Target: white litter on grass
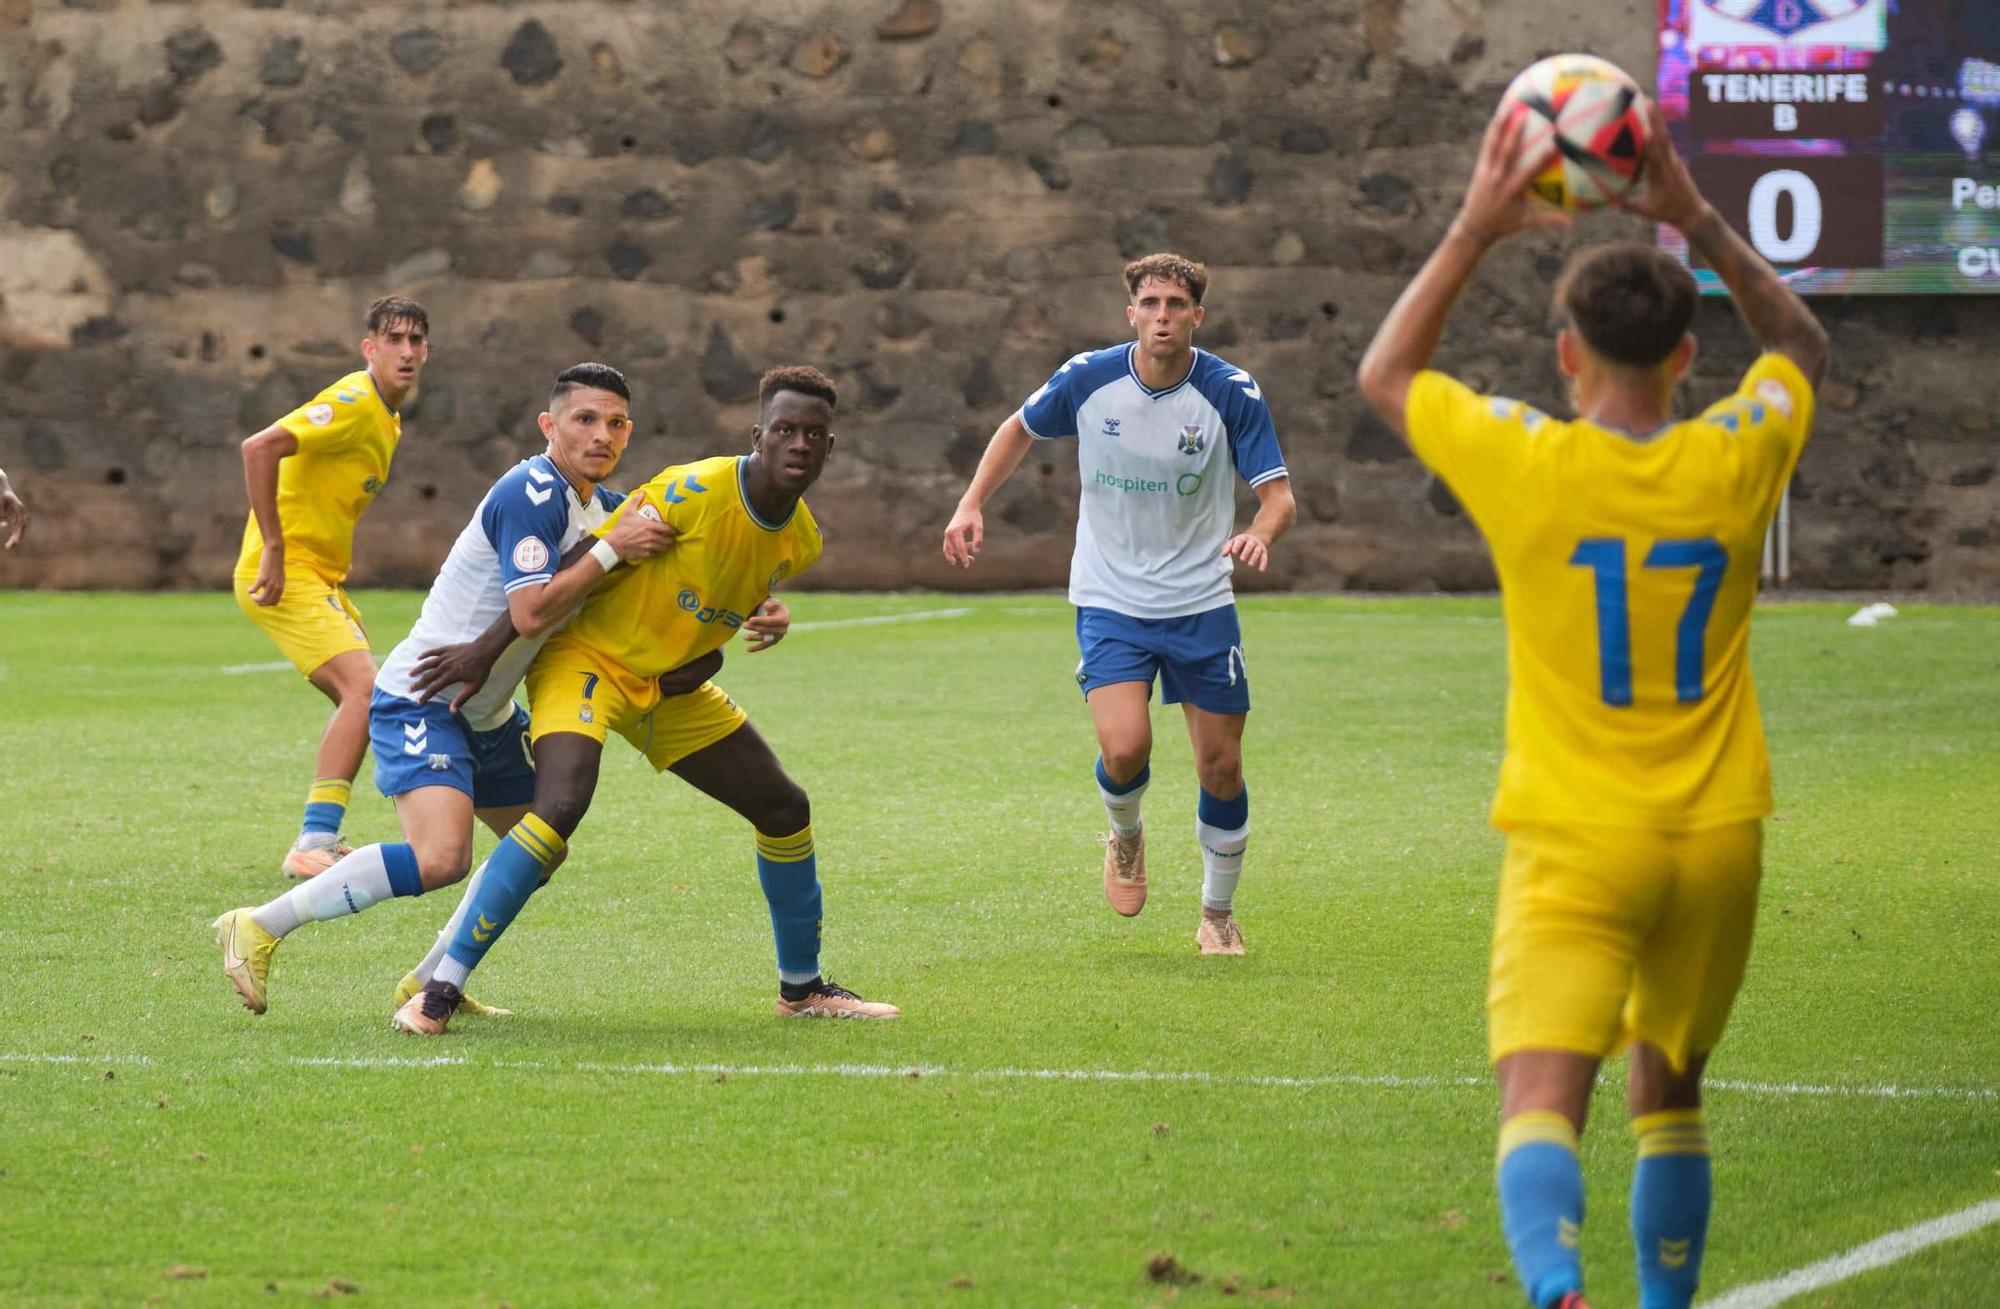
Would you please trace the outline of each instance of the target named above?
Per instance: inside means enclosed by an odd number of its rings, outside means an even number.
[[[1899,611],[1891,604],[1884,602],[1876,602],[1862,607],[1849,617],[1847,624],[1852,627],[1875,627],[1884,619],[1896,617]]]
[[[1767,1281],[1736,1288],[1719,1297],[1702,1302],[1702,1309],[1770,1309],[1797,1297],[1849,1279],[1900,1260],[1936,1244],[1952,1240],[2000,1222],[2000,1199],[1994,1199],[1900,1230],[1850,1250]]]

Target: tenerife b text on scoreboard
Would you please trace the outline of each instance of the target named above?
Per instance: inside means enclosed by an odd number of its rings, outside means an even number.
[[[1660,0],[1658,94],[1676,141],[1698,183],[1721,213],[1802,292],[2000,293],[2000,60],[2000,0]],[[1714,274],[1696,266],[1704,291],[1722,290]],[[1667,231],[1662,243],[1687,258],[1685,240]]]

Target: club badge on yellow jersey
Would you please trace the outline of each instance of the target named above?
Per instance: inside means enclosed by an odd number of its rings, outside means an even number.
[[[667,468],[636,491],[597,532],[605,535],[643,495],[643,512],[677,528],[674,544],[660,556],[617,568],[553,642],[587,645],[639,678],[654,678],[724,644],[782,580],[805,572],[824,549],[819,527],[802,499],[783,522],[762,521],[743,492],[744,456],[721,456]]]
[[[1686,830],[1762,817],[1772,806],[1768,762],[1746,650],[1764,532],[1809,433],[1815,400],[1804,374],[1784,355],[1766,354],[1748,371],[1737,391],[1699,415],[1643,437],[1545,415],[1520,402],[1478,394],[1444,374],[1426,370],[1412,382],[1407,405],[1409,439],[1418,456],[1446,482],[1485,536],[1501,583],[1508,639],[1507,747],[1492,816],[1503,829],[1525,822],[1576,823]]]

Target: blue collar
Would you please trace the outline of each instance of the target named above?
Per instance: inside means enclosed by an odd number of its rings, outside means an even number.
[[[796,514],[800,500],[795,500],[792,507],[783,520],[777,523],[767,522],[759,515],[752,502],[744,479],[748,456],[737,456],[736,471],[739,488],[739,498],[747,514],[754,524],[766,531],[776,532],[785,528]]]
[[[1161,398],[1185,386],[1191,379],[1196,369],[1202,352],[1198,347],[1192,349],[1188,370],[1183,377],[1168,387],[1156,390],[1147,386],[1139,376],[1136,367],[1136,356],[1137,342],[1128,345],[1126,359],[1128,374],[1135,383],[1149,398]]]

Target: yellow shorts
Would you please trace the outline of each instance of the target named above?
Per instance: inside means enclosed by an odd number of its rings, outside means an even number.
[[[551,642],[537,657],[526,676],[531,719],[530,738],[536,741],[553,732],[586,734],[602,744],[613,729],[644,755],[657,771],[665,771],[678,761],[732,734],[747,720],[747,714],[712,681],[689,693],[662,698],[657,681],[640,678],[583,646]]]
[[[1755,820],[1710,829],[1670,834],[1605,828],[1522,826],[1508,836],[1494,934],[1488,993],[1489,1053],[1493,1061],[1526,1048],[1565,1050],[1603,1058],[1636,1038],[1660,1048],[1678,1072],[1718,1043],[1745,970],[1761,873],[1762,823]]]
[[[341,586],[331,585],[311,570],[286,568],[284,592],[276,606],[259,605],[247,592],[256,579],[255,572],[235,574],[232,587],[237,604],[254,623],[266,632],[302,675],[307,676],[331,659],[350,650],[370,651],[360,613]]]

